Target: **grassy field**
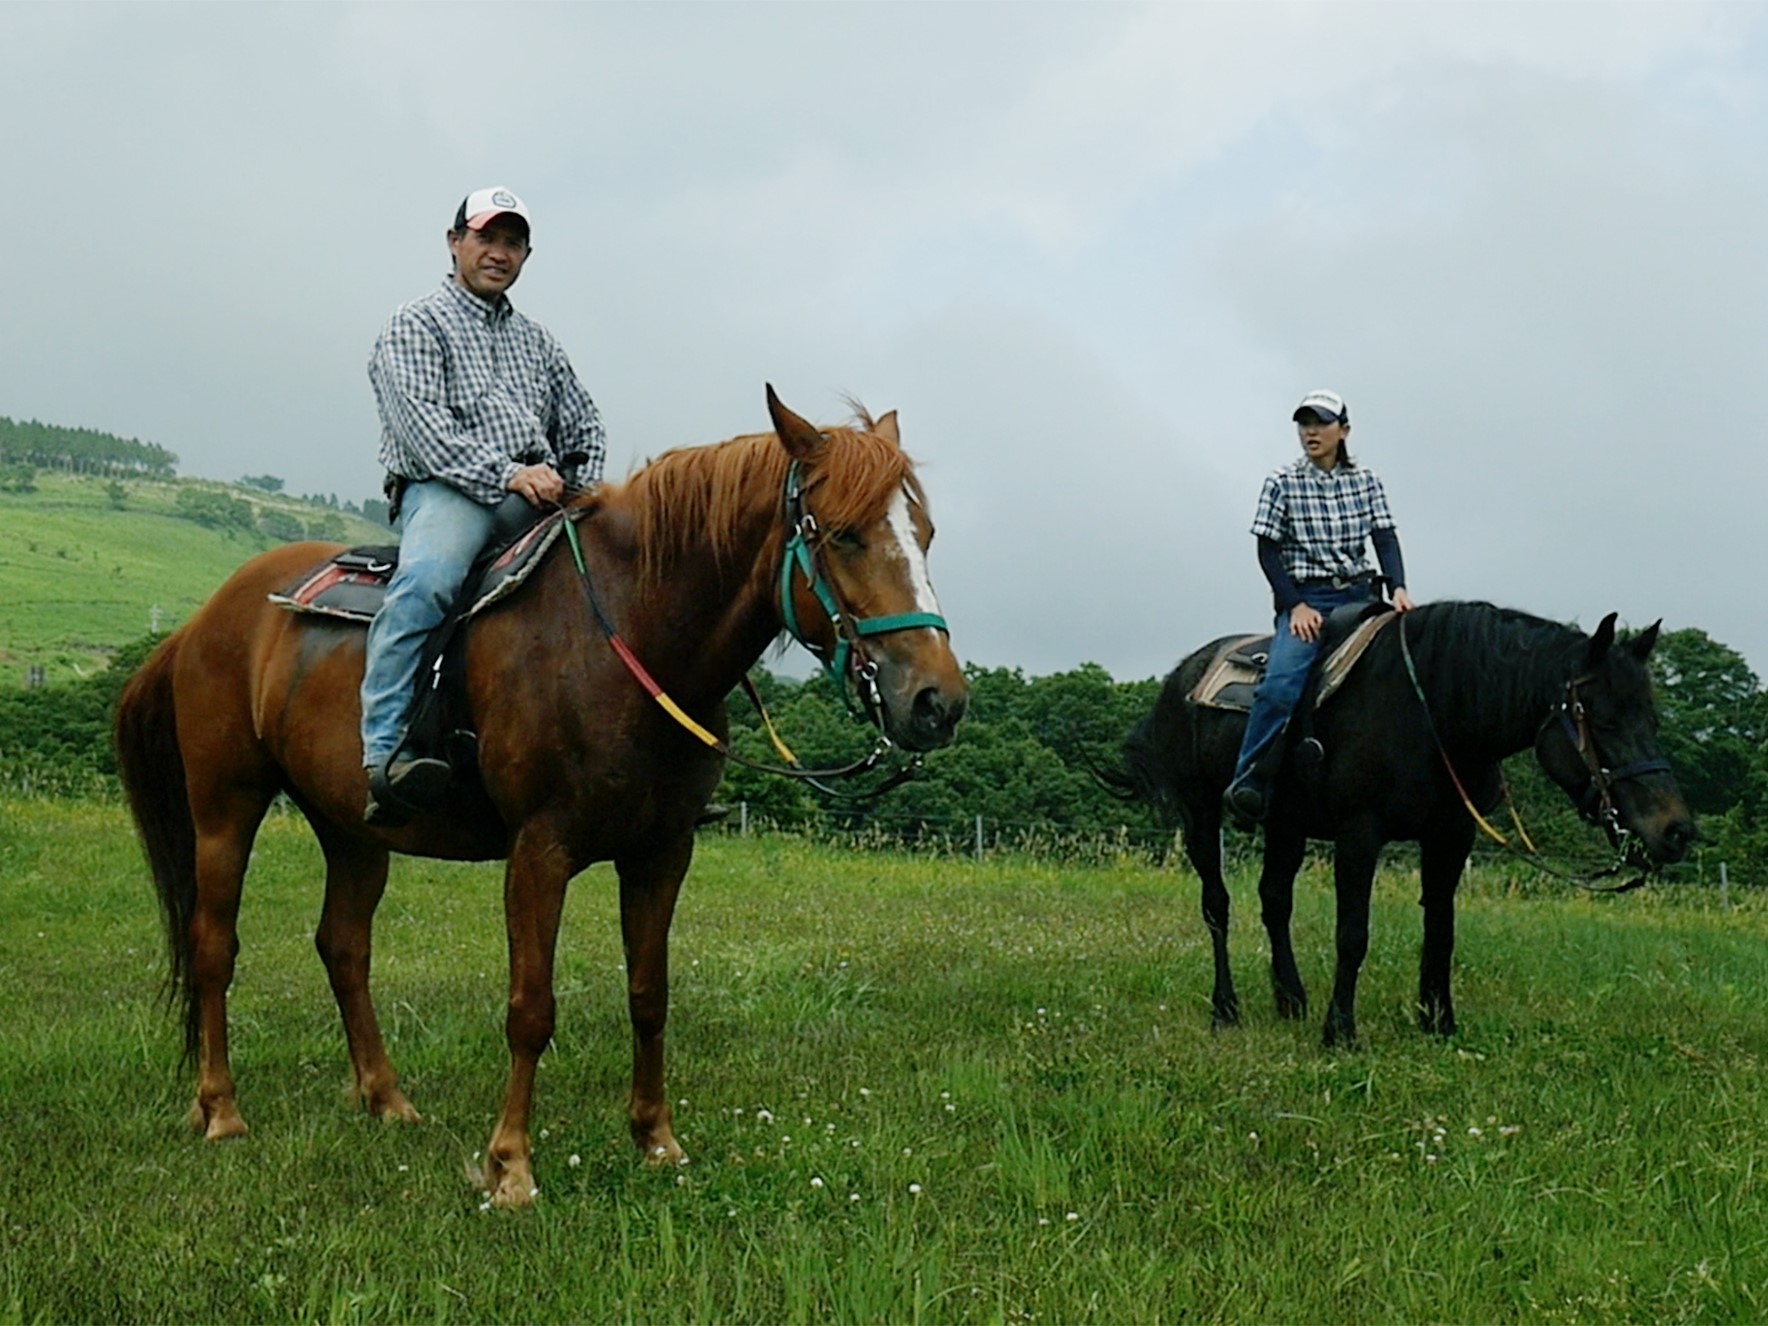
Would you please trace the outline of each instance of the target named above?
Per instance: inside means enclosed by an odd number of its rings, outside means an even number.
[[[0,684],[21,685],[27,665],[43,664],[51,680],[84,675],[103,665],[110,649],[148,633],[157,606],[159,629],[168,630],[182,622],[239,564],[272,544],[261,535],[210,529],[172,513],[179,483],[128,479],[123,509],[113,509],[105,492],[109,480],[47,472],[38,474],[36,493],[0,493],[0,668]],[[351,541],[387,541],[390,533],[359,518],[339,513]],[[290,499],[249,492],[258,506],[316,515],[320,509]],[[226,488],[235,496],[248,496],[248,489]]]
[[[1357,1052],[1321,1051],[1318,1022],[1280,1023],[1269,1008],[1253,891],[1241,880],[1234,931],[1247,1025],[1218,1037],[1207,1031],[1208,962],[1192,878],[1140,864],[1083,868],[843,852],[790,839],[713,837],[704,841],[675,926],[670,1088],[690,1168],[649,1172],[626,1142],[622,1105],[629,1064],[612,876],[601,866],[576,883],[561,944],[559,1041],[543,1062],[537,1099],[536,1210],[487,1213],[462,1172],[488,1133],[502,1084],[503,935],[497,870],[400,861],[382,911],[375,971],[384,1027],[424,1125],[373,1125],[345,1104],[342,1036],[311,941],[320,857],[296,819],[272,818],[248,878],[232,1021],[247,1139],[208,1147],[186,1132],[173,1028],[154,999],[161,966],[158,924],[123,815],[111,805],[0,802],[0,979],[8,1009],[0,1052],[0,1321],[1584,1321],[1759,1320],[1768,1315],[1768,906],[1753,894],[1729,912],[1694,888],[1596,899],[1478,873],[1464,892],[1456,993],[1464,1033],[1447,1045],[1421,1038],[1409,1012],[1418,935],[1415,882],[1397,869],[1380,880]],[[1317,870],[1299,888],[1297,946],[1318,1005],[1330,977],[1330,886]]]

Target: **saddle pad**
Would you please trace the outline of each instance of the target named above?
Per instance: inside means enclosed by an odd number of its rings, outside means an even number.
[[[291,589],[269,595],[269,600],[293,612],[319,615],[360,623],[370,622],[381,607],[397,557],[397,548],[361,548],[343,552],[309,570]],[[486,564],[471,592],[471,605],[463,615],[470,618],[519,589],[563,530],[564,512],[554,512],[528,530]]]
[[[1229,639],[1220,648],[1187,698],[1200,706],[1249,713],[1256,685],[1263,677],[1272,636],[1250,635]],[[1315,706],[1322,705],[1339,689],[1376,635],[1399,614],[1389,611],[1363,620],[1317,667],[1319,678]]]

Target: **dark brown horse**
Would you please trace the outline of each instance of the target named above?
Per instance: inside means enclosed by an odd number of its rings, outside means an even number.
[[[1694,822],[1656,741],[1657,719],[1645,664],[1659,627],[1617,644],[1614,613],[1592,635],[1527,614],[1475,601],[1425,604],[1382,630],[1334,697],[1313,718],[1325,759],[1316,771],[1286,767],[1273,788],[1259,891],[1278,1013],[1305,1017],[1308,1002],[1289,937],[1294,882],[1309,837],[1333,842],[1337,909],[1335,981],[1323,1031],[1326,1045],[1355,1041],[1355,987],[1367,949],[1371,882],[1384,844],[1401,839],[1419,842],[1423,931],[1418,1007],[1422,1028],[1445,1036],[1456,1030],[1450,987],[1457,887],[1474,838],[1475,822],[1453,782],[1458,777],[1482,812],[1490,812],[1501,791],[1500,759],[1534,746],[1540,764],[1587,816],[1615,834],[1629,831],[1654,863],[1679,861],[1696,837]],[[1246,715],[1198,705],[1189,696],[1227,637],[1190,654],[1167,678],[1152,713],[1126,735],[1121,770],[1098,772],[1116,792],[1148,802],[1166,822],[1183,827],[1185,850],[1202,881],[1202,912],[1214,948],[1213,1024],[1237,1023],[1239,1007],[1228,962],[1229,898],[1221,867],[1222,796],[1234,769]]]
[[[251,560],[145,662],[122,694],[115,731],[122,777],[163,905],[175,988],[183,997],[187,1054],[197,1059],[197,1091],[189,1122],[213,1141],[244,1133],[227,1051],[226,994],[233,974],[242,883],[254,834],[274,796],[285,791],[315,830],[326,861],[325,903],[315,939],[340,1009],[360,1100],[377,1117],[415,1121],[384,1048],[368,988],[372,920],[387,880],[389,852],[462,860],[506,859],[505,902],[510,961],[507,1032],[512,1068],[482,1176],[496,1204],[526,1205],[534,1192],[529,1121],[536,1062],[554,1032],[553,960],[567,884],[593,861],[612,860],[617,870],[635,1058],[628,1114],[632,1136],[651,1164],[683,1163],[663,1086],[668,931],[700,815],[720,777],[723,757],[672,719],[627,672],[597,624],[573,558],[556,546],[522,593],[473,622],[466,642],[467,694],[478,735],[482,783],[398,830],[366,828],[358,727],[364,632],[280,609],[266,600],[335,548],[303,543]],[[894,414],[822,432],[783,407],[768,388],[774,432],[666,454],[628,480],[577,499],[583,555],[602,605],[628,646],[685,712],[722,738],[726,697],[788,622],[814,651],[832,658],[844,639],[877,690],[882,727],[899,746],[918,751],[948,744],[966,703],[967,685],[942,629],[923,624],[937,612],[923,557],[933,532],[911,461],[900,448]],[[807,564],[825,583],[783,572],[790,508],[811,537]],[[838,604],[839,631],[823,602]]]

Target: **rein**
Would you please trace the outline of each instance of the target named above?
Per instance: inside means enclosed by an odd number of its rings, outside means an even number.
[[[850,713],[856,712],[849,698],[844,674],[850,663],[864,713],[878,733],[872,750],[860,759],[838,767],[805,769],[779,736],[748,674],[741,681],[784,765],[775,765],[745,757],[694,719],[664,691],[617,632],[598,595],[588,569],[574,520],[564,521],[567,540],[594,617],[613,651],[645,692],[687,732],[726,759],[758,771],[799,779],[831,797],[854,801],[873,799],[915,776],[922,764],[916,754],[877,785],[857,793],[831,786],[826,780],[852,777],[872,770],[895,747],[885,730],[882,699],[876,683],[877,665],[864,651],[861,637],[923,626],[947,630],[943,617],[928,613],[910,613],[858,620],[842,610],[838,595],[822,573],[812,538],[818,529],[814,518],[803,506],[797,461],[793,461],[786,477],[785,508],[792,531],[786,547],[781,576],[782,613],[789,633],[822,663]],[[792,575],[800,569],[837,631],[837,646],[830,658],[801,633],[792,604]]]
[[[1630,834],[1621,823],[1609,791],[1614,781],[1669,769],[1667,760],[1641,761],[1612,771],[1603,767],[1589,732],[1588,717],[1576,689],[1592,679],[1588,674],[1567,680],[1564,698],[1542,722],[1543,728],[1557,717],[1562,722],[1589,770],[1590,781],[1575,803],[1581,819],[1604,828],[1618,848],[1615,863],[1601,870],[1579,875],[1557,868],[1545,861],[1524,827],[1506,781],[1500,771],[1502,793],[1516,832],[1526,852],[1493,825],[1477,809],[1459,777],[1438,732],[1411,653],[1404,614],[1399,621],[1401,649],[1406,671],[1423,710],[1427,727],[1457,794],[1479,829],[1501,847],[1543,872],[1592,893],[1617,894],[1633,891],[1647,883],[1645,874],[1617,886],[1597,887],[1591,881],[1615,876],[1628,867]],[[1567,711],[1576,715],[1576,728]]]

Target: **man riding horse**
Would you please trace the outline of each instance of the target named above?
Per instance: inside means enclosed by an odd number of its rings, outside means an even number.
[[[370,824],[393,825],[440,798],[450,782],[451,766],[434,752],[408,749],[404,738],[425,640],[452,606],[473,561],[491,535],[495,510],[513,492],[536,507],[559,503],[568,487],[584,488],[600,481],[607,447],[600,415],[558,343],[546,329],[514,309],[507,295],[531,255],[529,210],[517,196],[500,186],[474,191],[464,199],[446,236],[454,267],[440,287],[396,310],[377,339],[368,368],[382,423],[380,454],[401,539],[398,563],[382,607],[369,629],[361,701],[362,760],[371,778],[365,818]]]

